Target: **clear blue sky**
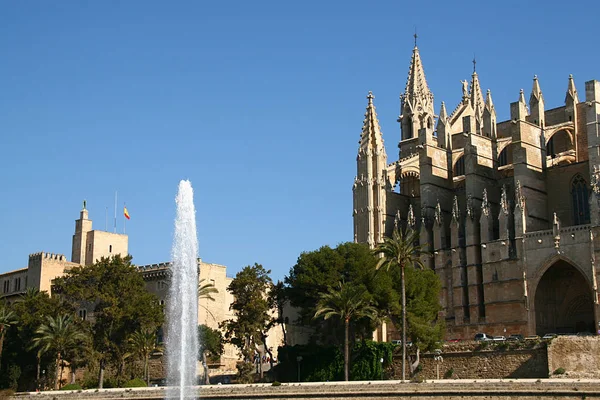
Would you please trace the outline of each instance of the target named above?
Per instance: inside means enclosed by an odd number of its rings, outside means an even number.
[[[352,240],[352,191],[356,152],[368,90],[373,90],[390,162],[397,158],[399,96],[405,84],[416,26],[427,79],[435,96],[436,112],[444,99],[450,112],[461,99],[461,79],[470,79],[474,53],[483,90],[491,88],[500,121],[508,117],[510,101],[516,101],[521,87],[529,98],[533,74],[538,74],[548,109],[563,104],[569,73],[575,77],[581,100],[584,96],[584,81],[600,77],[597,25],[600,1],[579,1],[573,9],[570,3],[551,1],[462,2],[460,10],[451,2],[364,1],[236,2],[175,1],[0,1],[0,173],[2,206],[0,210],[0,272],[26,267],[29,253],[44,251],[71,254],[71,236],[84,198],[96,229],[105,229],[105,207],[112,217],[115,190],[119,191],[119,230],[123,229],[122,206],[126,202],[132,218],[127,227],[131,252],[137,265],[170,260],[175,193],[179,179],[190,179],[195,189],[200,255],[205,261],[224,264],[232,276],[246,264],[257,262],[272,270],[274,279],[282,279],[302,251]]]

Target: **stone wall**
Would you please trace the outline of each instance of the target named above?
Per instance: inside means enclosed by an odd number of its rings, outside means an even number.
[[[491,379],[514,378],[547,378],[549,373],[548,355],[545,343],[537,344],[524,342],[512,345],[506,342],[504,346],[491,344],[484,348],[478,342],[465,342],[454,344],[446,344],[442,350],[442,362],[435,361],[433,353],[422,354],[420,364],[422,369],[418,376],[425,380],[437,379],[437,369],[439,365],[439,379]],[[394,379],[401,379],[401,354],[394,355],[393,375]],[[407,363],[407,373],[409,368]]]
[[[600,336],[581,337],[567,336],[560,336],[552,340],[548,347],[548,368],[551,373],[560,368],[564,368],[566,377],[581,378],[600,378]]]

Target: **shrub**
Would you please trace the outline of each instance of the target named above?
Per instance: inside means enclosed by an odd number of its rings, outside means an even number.
[[[555,375],[561,375],[565,373],[565,369],[561,367],[559,368],[558,368],[552,373]]]
[[[281,386],[281,383],[277,381],[274,381],[272,384],[272,386]]]
[[[59,390],[82,390],[82,387],[78,384],[68,384],[64,386]]]
[[[447,379],[451,378],[453,376],[454,372],[453,368],[449,368],[444,374],[444,378]]]
[[[123,386],[125,388],[132,388],[143,387],[147,387],[147,385],[145,381],[139,378],[135,378],[126,382]]]

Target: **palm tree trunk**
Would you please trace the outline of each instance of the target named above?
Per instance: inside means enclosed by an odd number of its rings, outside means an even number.
[[[346,318],[345,321],[344,343],[344,377],[345,381],[349,381],[349,319]]]
[[[99,375],[99,377],[98,388],[101,389],[103,388],[104,370],[104,362],[102,359],[100,362]]]
[[[37,362],[36,371],[36,381],[39,387],[40,375],[41,363],[41,359],[40,355],[37,355],[36,358]]]
[[[402,298],[402,380],[404,381],[406,378],[406,295],[405,274],[405,270],[404,266],[401,266],[401,280],[402,286],[401,284]]]
[[[56,369],[55,376],[56,374],[55,381],[55,389],[59,389],[60,382],[61,376],[59,375],[63,372],[61,371],[60,370],[61,358],[61,354],[59,351],[57,355],[56,365]]]
[[[148,387],[149,385],[149,359],[148,361],[149,356],[147,355],[145,355],[144,360],[144,368],[145,380]]]
[[[1,366],[1,359],[3,347],[4,335],[5,335],[4,328],[4,324],[0,325],[0,368]]]

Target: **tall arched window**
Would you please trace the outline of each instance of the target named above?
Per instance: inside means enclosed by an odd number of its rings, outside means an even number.
[[[464,156],[461,156],[457,161],[455,164],[454,170],[454,174],[452,174],[456,177],[457,176],[465,175],[465,169]]]
[[[588,224],[590,220],[588,197],[588,189],[587,184],[583,177],[578,173],[573,179],[571,185],[571,190],[573,209],[574,225]]]

